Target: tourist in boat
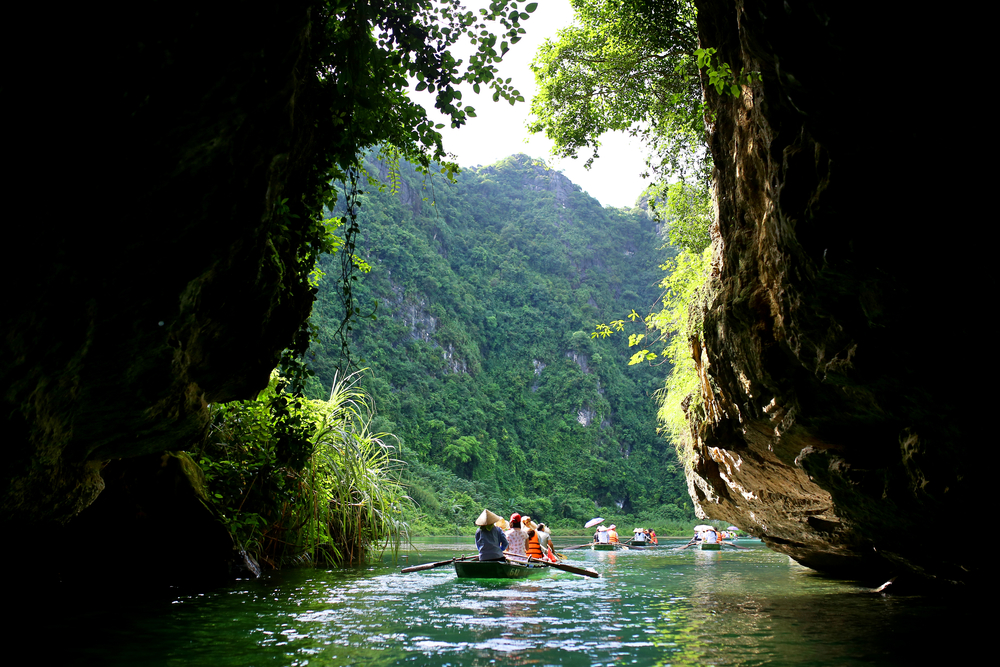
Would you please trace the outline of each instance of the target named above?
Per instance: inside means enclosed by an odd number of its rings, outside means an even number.
[[[535,528],[529,528],[526,533],[526,555],[533,558],[542,559],[544,555],[540,542],[538,532]]]
[[[612,524],[608,529],[608,541],[613,544],[619,543],[619,537],[616,531],[616,525]]]
[[[603,544],[609,543],[609,536],[607,527],[603,526],[600,526],[596,535],[596,543]]]
[[[644,532],[643,528],[634,528],[634,534],[632,539],[632,543],[639,546],[645,545],[647,541],[648,532]]]
[[[485,508],[483,512],[474,523],[478,526],[475,537],[480,561],[505,560],[503,552],[509,547],[508,539],[502,530],[494,524],[503,519]]]
[[[709,530],[705,530],[703,534],[703,539],[705,543],[712,544],[717,544],[719,540],[718,532],[714,528]]]
[[[539,524],[537,528],[539,543],[545,559],[554,562],[556,561],[554,554],[554,547],[551,541],[551,536],[545,524]]]
[[[649,535],[649,541],[653,544],[658,544],[658,542],[655,531],[656,530],[650,530],[648,531]]]
[[[520,513],[512,513],[509,523],[510,529],[505,533],[509,544],[508,549],[511,553],[522,556],[526,556],[526,534],[522,529],[522,522]]]

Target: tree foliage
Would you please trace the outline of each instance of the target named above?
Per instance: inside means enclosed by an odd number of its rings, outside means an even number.
[[[366,188],[358,215],[363,231],[356,250],[373,268],[356,286],[361,311],[378,315],[354,328],[350,344],[374,373],[364,382],[381,407],[376,428],[399,434],[409,490],[419,507],[411,518],[421,530],[466,530],[484,504],[501,513],[526,512],[554,524],[579,526],[596,512],[663,519],[666,504],[690,512],[680,468],[669,445],[657,436],[654,397],[662,369],[644,368],[625,374],[629,351],[624,341],[594,342],[586,333],[603,314],[619,311],[623,303],[653,303],[657,297],[658,267],[674,250],[659,248],[656,226],[644,211],[604,208],[544,162],[521,155],[458,175],[454,184],[422,179],[412,166],[401,162],[397,191]],[[317,376],[312,391],[319,397],[335,373],[336,356],[328,343],[331,329],[342,314],[332,285],[322,285],[312,321],[321,334],[308,359]],[[390,168],[373,160],[365,168],[377,177]]]
[[[693,167],[702,175],[707,172],[704,144],[704,110],[695,52],[697,48],[696,14],[693,3],[687,0],[573,0],[577,23],[559,32],[558,41],[546,40],[532,65],[539,90],[530,107],[536,119],[529,126],[533,132],[543,132],[554,141],[556,155],[575,158],[582,150],[589,150],[588,166],[598,155],[601,134],[614,130],[626,131],[647,141],[655,155],[654,169],[661,173],[684,172]]]
[[[340,140],[329,146],[331,162],[343,169],[357,165],[358,156],[366,149],[379,145],[391,146],[409,160],[427,169],[431,161],[446,158],[438,128],[427,117],[425,109],[409,97],[410,88],[435,93],[435,106],[457,128],[476,115],[473,107],[464,106],[459,84],[466,82],[492,89],[495,98],[515,102],[520,94],[498,75],[497,65],[511,45],[519,41],[526,30],[521,25],[538,6],[509,0],[495,0],[488,8],[470,12],[457,0],[392,0],[388,2],[329,0],[320,7],[317,23],[322,27],[318,63],[320,80],[332,122],[340,131]],[[450,51],[461,40],[469,40],[476,49],[466,64]],[[492,25],[501,29],[491,32]]]

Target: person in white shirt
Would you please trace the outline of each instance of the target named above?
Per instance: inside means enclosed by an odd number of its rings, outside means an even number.
[[[517,513],[513,513],[510,519],[510,529],[506,533],[507,540],[509,545],[508,549],[511,553],[522,556],[526,556],[526,534],[521,528],[521,515]]]

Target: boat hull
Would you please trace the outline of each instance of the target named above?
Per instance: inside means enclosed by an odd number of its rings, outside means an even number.
[[[717,543],[704,543],[704,542],[700,545],[701,550],[713,550],[711,551],[721,550],[721,545]]]
[[[502,579],[515,579],[524,578],[547,571],[548,565],[533,563],[525,564],[513,563],[506,561],[474,561],[458,561],[454,563],[457,576],[461,578]]]
[[[600,543],[591,545],[591,549],[597,551],[611,551],[620,550],[626,548],[624,544],[618,543],[619,544],[607,543]]]

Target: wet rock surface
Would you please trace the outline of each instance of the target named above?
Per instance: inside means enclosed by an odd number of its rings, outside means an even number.
[[[964,359],[928,347],[935,334],[926,324],[928,312],[945,303],[949,313],[975,312],[979,285],[948,283],[942,276],[974,273],[952,254],[928,245],[929,236],[915,232],[936,225],[946,207],[922,193],[920,166],[928,147],[914,142],[922,121],[905,113],[909,100],[870,72],[870,44],[897,54],[917,50],[928,25],[886,13],[856,14],[851,6],[827,2],[698,2],[702,47],[716,47],[723,62],[763,73],[763,81],[743,88],[740,98],[707,93],[715,115],[710,144],[716,168],[718,223],[711,296],[704,305],[704,339],[691,342],[702,380],[702,399],[689,409],[696,452],[692,491],[706,515],[735,523],[806,565],[830,573],[873,578],[895,573],[941,582],[970,582],[979,566],[967,551],[928,549],[911,538],[927,529],[947,529],[973,507],[982,507],[976,446],[981,425],[967,416],[962,386],[973,386],[976,372]],[[934,159],[946,159],[947,150],[936,150]]]

